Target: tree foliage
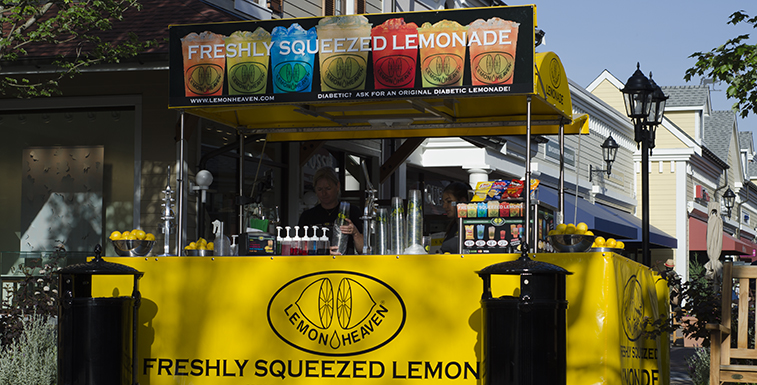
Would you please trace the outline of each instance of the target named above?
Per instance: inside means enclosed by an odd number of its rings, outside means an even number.
[[[108,40],[103,38],[103,31],[111,30],[114,24],[123,20],[125,12],[132,9],[141,10],[141,4],[136,0],[3,0],[0,4],[0,74],[4,73],[1,65],[28,59],[35,47],[71,47],[66,53],[50,57],[50,63],[55,69],[52,73],[31,77],[19,75],[0,75],[0,93],[22,97],[47,96],[60,93],[58,82],[62,79],[72,77],[80,73],[82,68],[103,63],[116,63],[126,58],[132,57],[150,47],[157,45],[156,41],[140,42],[136,34],[130,33],[124,38]]]
[[[757,114],[757,54],[757,45],[747,44],[750,34],[743,34],[727,41],[726,43],[705,53],[697,52],[689,56],[697,59],[695,66],[686,70],[684,78],[687,82],[694,76],[700,75],[718,81],[724,82],[728,85],[727,96],[736,100],[733,108],[738,110],[742,117],[747,117],[750,113]],[[746,23],[757,29],[757,17],[749,17],[743,10],[731,14],[728,24],[736,25],[740,23]]]

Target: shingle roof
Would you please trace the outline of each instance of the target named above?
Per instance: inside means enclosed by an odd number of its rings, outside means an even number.
[[[682,107],[701,106],[706,108],[708,106],[709,92],[708,86],[704,85],[699,86],[666,86],[660,87],[669,98],[666,103],[666,107]]]
[[[736,114],[732,111],[713,111],[709,116],[705,116],[704,121],[704,136],[703,134],[704,145],[723,161],[727,162],[729,146],[733,136],[732,134],[736,120]]]
[[[141,41],[157,40],[159,45],[144,52],[145,53],[168,53],[168,24],[192,24],[218,22],[237,21],[242,19],[208,5],[199,0],[151,0],[140,2],[144,6],[140,11],[132,8],[125,12],[122,21],[113,23],[113,29],[95,34],[106,41],[122,42],[127,40],[129,32],[135,33]],[[47,44],[38,44],[26,47],[29,54],[25,58],[42,58],[72,54],[77,47],[77,42],[55,45]]]
[[[739,144],[740,150],[746,150],[750,152],[753,150],[753,137],[752,132],[746,131],[740,131],[739,134]]]

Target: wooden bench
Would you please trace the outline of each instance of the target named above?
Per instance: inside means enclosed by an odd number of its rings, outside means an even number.
[[[710,385],[719,385],[724,382],[753,383],[757,382],[757,365],[732,364],[731,359],[752,359],[757,360],[757,351],[754,347],[754,341],[749,341],[748,330],[750,313],[754,313],[754,294],[750,288],[749,280],[757,279],[757,266],[745,265],[734,265],[730,262],[726,262],[723,267],[723,283],[721,291],[721,324],[707,324],[707,328],[710,332]],[[732,308],[734,304],[738,306],[736,330],[732,331]],[[738,343],[736,347],[731,347],[733,332]],[[734,302],[734,287],[738,283],[738,296]],[[751,315],[754,323],[754,314]]]

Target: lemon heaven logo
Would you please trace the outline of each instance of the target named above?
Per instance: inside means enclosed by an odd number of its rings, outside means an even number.
[[[267,78],[267,67],[258,63],[250,62],[235,64],[229,71],[229,87],[240,94],[246,94],[263,93],[265,90]]]
[[[405,305],[398,293],[387,284],[371,276],[349,271],[326,271],[306,275],[295,279],[282,286],[272,297],[268,306],[268,319],[270,327],[279,338],[291,346],[309,353],[327,356],[348,356],[366,353],[384,346],[397,336],[404,326],[406,315]]]
[[[463,58],[457,55],[445,53],[428,56],[425,60],[422,65],[423,70],[422,75],[428,83],[434,86],[448,86],[456,84],[463,75]]]
[[[631,341],[635,341],[639,339],[644,331],[643,316],[643,298],[641,285],[636,276],[634,275],[626,282],[623,293],[622,320],[624,331],[627,337]]]
[[[360,55],[340,55],[326,59],[323,64],[324,69],[322,70],[323,80],[325,84],[335,90],[342,90],[363,89],[366,73],[366,62]]]
[[[223,68],[219,65],[203,63],[191,67],[187,70],[188,74],[187,79],[187,87],[196,94],[203,95],[212,94],[220,90],[223,85]]]
[[[504,52],[488,52],[477,55],[472,61],[473,75],[479,81],[484,84],[503,84],[507,82],[512,78],[514,70],[514,59],[511,54]]]
[[[378,60],[375,64],[374,74],[379,83],[384,86],[390,88],[405,87],[409,86],[414,79],[415,75],[415,62],[411,57],[402,55],[393,55],[395,56],[384,57]]]

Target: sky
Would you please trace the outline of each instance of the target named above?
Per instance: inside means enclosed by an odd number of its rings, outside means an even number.
[[[757,30],[744,23],[734,26],[727,23],[732,13],[742,10],[751,16],[757,15],[757,1],[751,0],[706,0],[637,0],[629,1],[607,0],[577,0],[570,2],[562,0],[535,0],[538,28],[546,31],[545,44],[537,48],[538,52],[553,51],[560,57],[568,77],[582,87],[586,87],[606,69],[613,75],[625,83],[635,70],[637,62],[647,77],[651,71],[655,82],[661,86],[700,85],[700,77],[695,78],[688,82],[684,80],[685,70],[695,65],[696,60],[688,57],[695,52],[707,52],[723,44],[729,39],[742,34],[750,34],[749,44],[757,44]],[[711,95],[712,108],[716,110],[729,110],[735,101],[726,97],[725,92],[728,85],[715,83]],[[738,131],[752,131],[757,142],[757,117],[750,114],[747,119],[738,119]],[[531,2],[515,2],[504,0],[509,5],[525,5]]]

